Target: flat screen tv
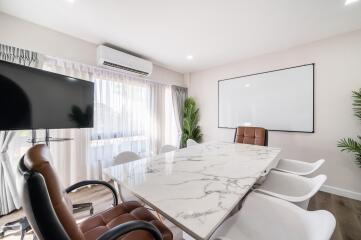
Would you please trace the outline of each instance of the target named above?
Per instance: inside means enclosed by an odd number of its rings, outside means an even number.
[[[24,66],[3,61],[0,61],[0,130],[50,129],[79,128],[93,128],[94,97],[94,83],[38,69]]]

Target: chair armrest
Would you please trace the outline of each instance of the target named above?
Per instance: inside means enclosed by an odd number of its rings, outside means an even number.
[[[121,224],[115,227],[110,229],[97,238],[97,240],[115,240],[119,238],[119,237],[132,231],[139,230],[143,230],[147,231],[152,234],[155,240],[162,240],[162,236],[158,229],[153,225],[145,221],[137,220],[133,221],[132,221]]]
[[[118,199],[117,194],[113,186],[108,183],[104,181],[96,180],[84,180],[86,181],[81,181],[72,185],[65,189],[66,193],[69,193],[73,191],[78,188],[90,185],[102,185],[110,189],[113,195],[113,202],[114,206],[118,205]]]

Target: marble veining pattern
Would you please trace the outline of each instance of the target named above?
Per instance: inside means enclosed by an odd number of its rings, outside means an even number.
[[[210,142],[183,149],[149,158],[142,159],[132,162],[108,168],[104,170],[106,174],[120,182],[123,186],[138,196],[151,206],[166,214],[172,220],[186,228],[190,234],[199,239],[208,239],[213,232],[242,198],[261,175],[263,171],[273,164],[278,161],[277,156],[281,150],[277,148],[265,147],[252,145],[215,142]]]

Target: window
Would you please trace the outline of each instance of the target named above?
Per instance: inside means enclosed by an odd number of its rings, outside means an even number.
[[[115,74],[108,74],[96,74],[94,78],[95,88],[95,110],[94,127],[91,131],[91,154],[94,155],[103,167],[109,165],[114,156],[123,151],[132,151],[142,156],[148,156],[156,154],[162,144],[171,144],[173,140],[177,141],[177,136],[171,94],[170,86],[152,82],[126,75]]]

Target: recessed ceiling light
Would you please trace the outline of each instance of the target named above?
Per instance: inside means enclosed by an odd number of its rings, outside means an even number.
[[[346,0],[345,3],[345,5],[349,5],[353,3],[360,1],[358,0]]]
[[[193,56],[192,55],[188,55],[186,58],[189,60],[192,60],[193,58]]]

